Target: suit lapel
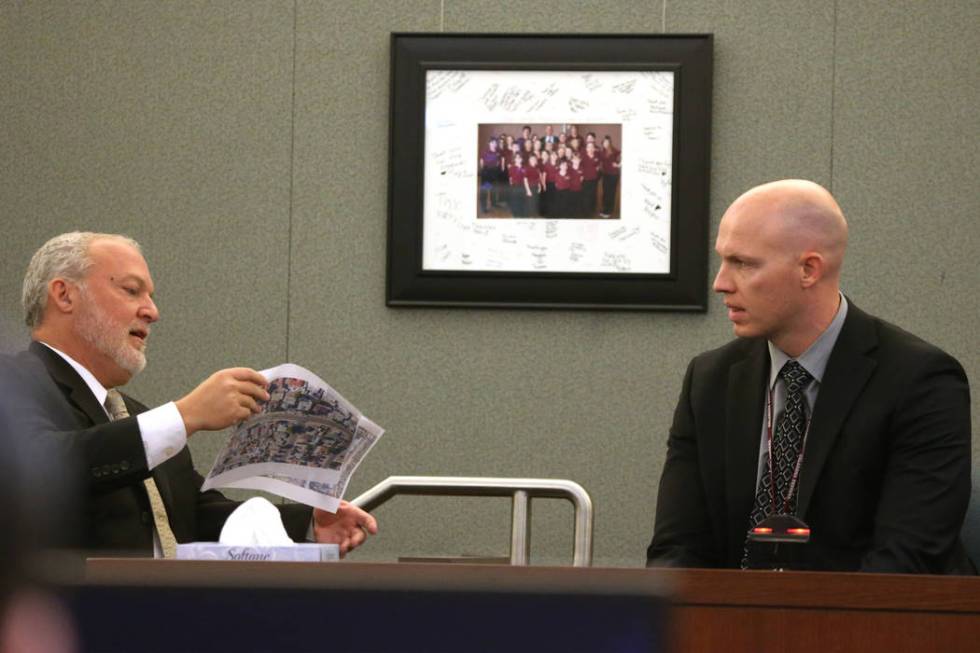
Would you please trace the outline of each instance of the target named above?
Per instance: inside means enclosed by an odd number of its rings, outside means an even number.
[[[731,366],[729,373],[726,411],[725,448],[727,484],[729,543],[741,547],[748,527],[748,517],[751,511],[755,492],[767,372],[769,364],[768,353],[764,340],[753,344],[751,352],[745,359]]]
[[[878,345],[873,320],[853,304],[849,304],[847,317],[830,357],[820,387],[805,447],[805,455],[800,474],[797,515],[805,516],[822,469],[838,437],[843,422],[876,367],[875,359],[865,354]]]
[[[35,354],[42,362],[50,375],[62,388],[69,400],[95,424],[108,423],[109,419],[104,409],[98,402],[85,382],[71,366],[60,356],[41,343],[34,341],[29,346],[29,350]]]

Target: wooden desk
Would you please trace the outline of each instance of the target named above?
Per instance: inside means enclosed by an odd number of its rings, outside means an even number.
[[[674,590],[674,608],[672,618],[674,650],[687,652],[720,651],[735,653],[868,651],[923,653],[980,652],[980,578],[839,573],[690,570],[651,571],[672,583]]]
[[[665,570],[467,565],[334,563],[330,564],[201,562],[137,560],[96,560],[87,562],[83,582],[96,585],[203,586],[354,589],[491,592],[501,590],[622,595],[668,596],[672,604],[668,618],[671,650],[681,652],[823,653],[839,651],[940,652],[980,652],[980,578],[832,573],[692,570]]]

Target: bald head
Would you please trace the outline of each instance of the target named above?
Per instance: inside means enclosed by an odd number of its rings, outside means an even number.
[[[840,208],[828,191],[813,182],[801,180],[781,180],[753,188],[734,201],[721,220],[716,247],[722,261],[713,289],[723,294],[737,335],[751,337],[764,336],[792,357],[800,353],[830,324],[839,304],[839,281],[847,240],[847,225]]]
[[[819,252],[825,259],[825,275],[837,283],[847,244],[848,228],[846,220],[839,206],[833,197],[825,188],[811,181],[795,179],[788,179],[767,183],[753,188],[741,195],[726,212],[726,216],[735,213],[754,219],[760,232],[782,243],[788,255],[796,257],[807,251]]]

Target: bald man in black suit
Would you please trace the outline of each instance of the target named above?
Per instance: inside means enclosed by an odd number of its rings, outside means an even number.
[[[648,549],[648,566],[752,567],[745,534],[763,518],[788,512],[803,520],[812,531],[808,544],[783,545],[783,564],[804,569],[915,573],[976,573],[958,538],[971,493],[971,437],[969,385],[962,366],[948,354],[897,327],[861,311],[840,292],[839,281],[847,239],[847,224],[839,207],[828,191],[809,181],[787,180],[756,187],[738,198],[722,217],[716,247],[722,262],[713,288],[723,296],[737,340],[696,357],[688,367],[668,440],[668,451],[660,483],[653,540]],[[806,371],[803,440],[782,470],[774,445],[789,389],[779,375],[783,365],[794,362]]]

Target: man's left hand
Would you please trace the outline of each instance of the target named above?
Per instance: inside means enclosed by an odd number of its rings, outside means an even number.
[[[339,545],[340,555],[344,555],[358,546],[366,539],[368,533],[373,535],[378,532],[377,521],[373,516],[346,501],[342,501],[336,513],[331,513],[321,509],[315,508],[313,512],[313,523],[315,540],[320,543],[335,543]]]

